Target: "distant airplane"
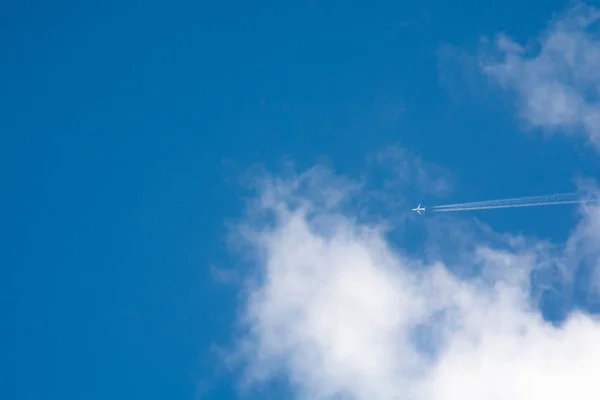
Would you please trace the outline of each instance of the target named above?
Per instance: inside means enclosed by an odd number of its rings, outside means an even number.
[[[421,208],[421,204],[419,204],[417,208],[412,209],[412,211],[414,211],[418,213],[420,215],[421,215],[421,211],[425,211],[425,207]]]

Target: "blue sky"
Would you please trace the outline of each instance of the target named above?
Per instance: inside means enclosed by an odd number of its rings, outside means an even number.
[[[597,209],[566,206],[520,210],[495,210],[417,219],[405,211],[421,201],[428,205],[572,191],[580,178],[595,180],[599,173],[600,113],[597,100],[600,77],[592,67],[600,52],[597,24],[581,27],[566,13],[574,3],[554,0],[522,2],[379,2],[369,7],[359,2],[303,1],[274,3],[107,2],[94,6],[73,2],[19,2],[2,6],[0,113],[3,250],[0,292],[4,324],[0,334],[0,397],[10,399],[148,399],[314,398],[391,396],[405,369],[428,377],[422,384],[460,382],[461,376],[432,377],[429,364],[390,366],[376,355],[384,349],[409,357],[392,337],[407,327],[395,317],[415,308],[431,288],[419,285],[406,290],[415,295],[398,308],[397,287],[380,287],[381,281],[404,283],[399,270],[428,274],[436,261],[452,273],[493,270],[491,281],[504,280],[521,293],[538,293],[537,284],[499,266],[505,259],[534,276],[562,276],[551,280],[560,296],[546,295],[536,312],[560,324],[575,308],[593,314],[600,220]],[[311,292],[320,279],[345,283],[359,278],[372,284],[367,292],[342,289],[341,303],[362,305],[385,311],[373,325],[381,327],[353,338],[369,359],[342,352],[344,363],[325,349],[345,341],[323,327],[301,324],[289,315],[313,315],[304,296],[325,301],[314,309],[331,310],[321,317],[352,328],[327,293]],[[439,369],[456,361],[452,337],[432,345]],[[561,349],[545,322],[527,322],[543,347]],[[296,276],[299,260],[309,260],[309,278],[290,288],[285,276]],[[464,295],[475,303],[495,290],[475,283]],[[491,302],[488,307],[517,315],[519,299]],[[449,277],[431,279],[439,294],[456,287]],[[363,226],[388,227],[374,239],[361,236]],[[575,382],[592,394],[600,394],[598,384],[584,378]],[[477,321],[464,317],[470,332],[488,338]],[[336,258],[341,254],[357,254],[357,270]],[[319,355],[316,359],[298,357],[297,348]],[[400,389],[426,396],[416,387],[404,382]],[[277,297],[281,290],[292,290],[288,304]],[[594,10],[575,9],[576,16],[593,17]],[[295,341],[276,344],[282,331]],[[429,400],[446,399],[443,394],[427,392]],[[307,201],[307,216],[293,207]],[[465,315],[479,315],[480,308],[462,309]],[[561,368],[547,373],[560,382]],[[578,58],[571,64],[566,55],[572,49]],[[356,239],[336,242],[336,234]],[[490,354],[474,346],[471,354]],[[377,371],[361,369],[373,361]],[[565,336],[580,334],[567,326]],[[308,245],[325,237],[326,245]]]

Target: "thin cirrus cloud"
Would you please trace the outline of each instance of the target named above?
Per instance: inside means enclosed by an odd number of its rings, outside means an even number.
[[[552,22],[546,31],[539,37],[537,49],[527,49],[503,34],[497,37],[496,46],[503,57],[500,61],[487,60],[481,63],[483,71],[506,88],[515,91],[519,96],[520,116],[532,126],[565,132],[585,132],[596,147],[600,147],[600,10],[581,4],[574,7]]]
[[[452,229],[452,243],[433,233],[443,228],[434,221],[427,225],[436,246],[445,250],[428,257],[412,254],[387,239],[383,223],[358,220],[347,208],[348,198],[362,197],[365,184],[356,184],[321,167],[299,176],[261,179],[257,197],[239,232],[256,270],[245,287],[241,337],[237,355],[243,361],[245,384],[254,385],[280,379],[288,383],[294,398],[304,399],[511,400],[561,400],[572,397],[584,400],[600,398],[600,321],[594,314],[574,310],[558,324],[545,320],[533,293],[540,289],[532,286],[532,274],[549,270],[561,271],[564,278],[575,279],[577,268],[589,268],[592,288],[598,288],[600,264],[600,207],[581,206],[581,219],[565,243],[554,245],[516,236],[494,234],[488,226],[485,235],[464,222]],[[600,112],[597,100],[585,88],[599,88],[600,70],[591,68],[600,46],[588,32],[598,15],[594,9],[578,7],[553,23],[541,41],[541,51],[533,56],[503,35],[497,43],[506,56],[502,62],[485,64],[485,71],[521,96],[523,117],[533,125],[559,129],[583,129],[593,143],[600,144],[600,127],[594,120]],[[395,161],[436,179],[429,169],[405,152],[396,152]],[[438,224],[452,224],[448,218]]]

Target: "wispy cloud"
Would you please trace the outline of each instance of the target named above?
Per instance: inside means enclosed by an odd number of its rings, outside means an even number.
[[[506,88],[518,92],[521,116],[533,127],[540,127],[563,132],[585,132],[596,146],[600,147],[600,67],[600,24],[600,11],[592,7],[580,4],[556,18],[539,38],[537,46],[522,46],[503,34],[497,37],[496,46],[501,55],[501,60],[485,60],[482,64],[483,71],[496,80]]]
[[[257,270],[245,303],[244,327],[246,332],[239,350],[247,363],[246,376],[250,383],[264,382],[279,377],[289,382],[298,398],[315,399],[339,398],[368,399],[482,400],[561,399],[572,396],[582,399],[596,399],[600,394],[597,372],[600,368],[600,322],[586,313],[574,313],[559,327],[545,321],[531,296],[530,273],[556,261],[543,244],[522,238],[496,235],[494,243],[477,240],[461,248],[463,268],[478,270],[469,278],[461,277],[444,259],[426,260],[407,255],[403,248],[392,245],[379,227],[357,223],[342,207],[326,202],[319,205],[312,201],[313,195],[302,190],[296,179],[264,183],[260,201],[253,210],[267,217],[268,225],[246,226],[246,236],[254,250]],[[585,218],[573,237],[585,249],[598,248],[598,241],[578,239],[597,237],[599,228]],[[339,190],[337,199],[361,193]],[[587,209],[585,216],[600,212],[596,209]],[[465,233],[462,240],[474,239]],[[327,173],[319,182],[325,184]]]
[[[440,196],[448,195],[452,187],[452,179],[447,171],[431,162],[425,162],[419,157],[398,146],[389,146],[384,150],[367,159],[371,165],[376,164],[389,175],[384,183],[387,188],[400,187],[406,190],[408,185],[412,186],[415,190],[422,194]]]
[[[408,223],[402,212],[389,212],[391,190],[403,205],[405,189],[444,195],[450,187],[448,176],[401,149],[393,149],[370,160],[392,172],[392,177],[379,183],[385,193],[369,188],[370,176],[353,181],[320,166],[305,173],[276,177],[264,174],[258,182],[258,194],[240,231],[256,269],[244,287],[242,331],[238,355],[244,361],[246,382],[251,385],[282,379],[299,399],[349,399],[466,400],[596,399],[600,397],[600,319],[584,310],[569,310],[565,321],[545,321],[537,295],[548,287],[538,283],[545,272],[560,272],[561,283],[576,287],[584,269],[593,289],[600,289],[600,207],[581,206],[581,219],[565,243],[553,244],[516,235],[496,234],[491,228],[445,217],[427,219],[427,249],[421,255],[407,250],[409,243],[391,242],[386,233],[390,223],[401,229]],[[539,39],[539,49],[530,49],[501,34],[495,43],[502,55],[501,61],[485,61],[483,71],[519,95],[521,116],[533,126],[566,132],[583,132],[600,147],[600,41],[596,35],[600,12],[581,4],[557,19]],[[374,201],[384,218],[360,218],[361,212]],[[573,298],[573,293],[559,287],[557,294]]]
[[[215,282],[223,284],[231,284],[236,282],[240,279],[240,275],[236,270],[228,268],[221,268],[211,264],[210,269],[210,273]]]

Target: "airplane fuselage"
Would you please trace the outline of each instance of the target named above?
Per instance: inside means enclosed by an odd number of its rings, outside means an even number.
[[[421,215],[421,211],[425,212],[425,208],[423,206],[422,208],[420,204],[419,204],[417,208],[412,209],[412,211],[414,211],[418,213],[420,215]]]

